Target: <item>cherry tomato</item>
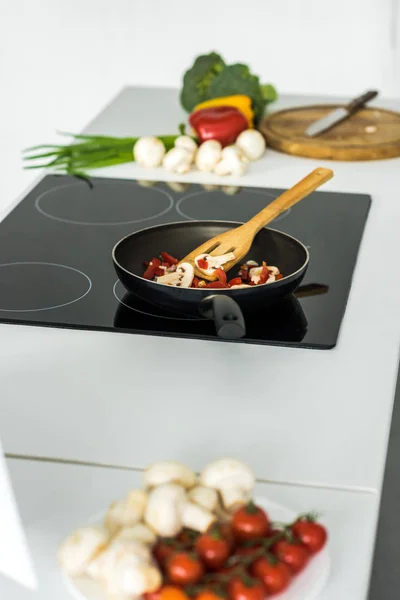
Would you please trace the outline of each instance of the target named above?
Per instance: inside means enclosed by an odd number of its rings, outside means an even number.
[[[309,559],[309,553],[306,547],[299,543],[289,541],[284,539],[277,542],[274,545],[272,549],[274,554],[291,569],[292,573],[298,573],[305,567]]]
[[[204,569],[203,565],[196,554],[185,552],[177,552],[168,559],[166,566],[167,577],[170,582],[177,585],[187,585],[197,583],[202,577],[204,573]]]
[[[189,597],[181,588],[173,586],[167,585],[161,588],[160,593],[160,600],[189,600]]]
[[[291,579],[291,572],[288,566],[284,563],[279,561],[276,557],[270,555],[265,558],[260,558],[251,566],[251,573],[256,577],[261,580],[269,594],[278,594],[287,588]]]
[[[319,552],[325,545],[328,537],[326,528],[320,524],[315,522],[311,519],[307,518],[301,518],[291,527],[294,534],[308,549],[313,554]]]
[[[251,539],[264,536],[267,534],[269,527],[269,520],[265,511],[258,507],[253,502],[249,502],[246,506],[242,507],[236,511],[233,517],[233,531],[236,538],[242,540]]]
[[[153,549],[153,555],[159,565],[162,567],[170,556],[175,553],[177,549],[175,540],[169,539],[160,539],[156,544]]]
[[[209,592],[208,590],[206,591],[201,592],[197,595],[195,600],[221,600],[221,596],[210,590]]]
[[[238,576],[233,578],[229,584],[228,589],[229,598],[232,600],[264,600],[266,595],[265,588],[261,582],[248,576]]]
[[[193,547],[195,543],[197,538],[199,537],[199,533],[191,529],[186,528],[185,527],[179,535],[177,539],[181,542],[186,545],[189,545]]]
[[[230,554],[230,547],[228,541],[222,537],[221,533],[216,529],[202,535],[198,538],[195,545],[196,551],[207,567],[214,569],[222,568]]]
[[[143,599],[146,600],[161,600],[161,594],[162,588],[159,589],[153,592],[147,592],[143,594]]]

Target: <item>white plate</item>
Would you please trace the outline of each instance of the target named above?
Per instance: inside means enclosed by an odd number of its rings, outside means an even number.
[[[328,548],[326,545],[323,550],[311,559],[303,572],[294,577],[289,587],[284,593],[272,597],[281,600],[316,600],[319,596],[326,583],[330,569],[330,558]],[[110,600],[110,597],[102,589],[100,584],[87,577],[74,578],[70,578],[64,575],[64,579],[69,590],[77,600]],[[256,498],[256,502],[265,509],[271,520],[277,522],[291,522],[296,518],[297,514],[291,510],[280,505],[276,504],[265,498]],[[100,523],[105,513],[93,517],[90,521],[91,524]],[[111,600],[119,600],[114,596]]]

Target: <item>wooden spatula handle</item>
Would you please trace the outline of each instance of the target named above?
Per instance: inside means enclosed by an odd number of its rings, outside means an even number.
[[[321,167],[313,171],[303,179],[281,195],[246,223],[243,227],[254,229],[255,234],[283,212],[291,207],[308,195],[324,183],[333,177],[333,170]]]

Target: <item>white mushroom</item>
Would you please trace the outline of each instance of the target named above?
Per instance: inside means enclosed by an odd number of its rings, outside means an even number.
[[[198,505],[211,512],[215,511],[217,508],[219,503],[218,494],[216,490],[208,487],[202,486],[197,486],[188,491],[188,499]]]
[[[138,563],[132,554],[127,552],[120,555],[104,581],[107,593],[114,595],[122,595],[131,598],[138,598],[144,594],[153,592],[160,588],[162,583],[162,577],[161,573],[157,567],[150,563]]]
[[[232,196],[237,194],[241,189],[240,187],[236,186],[222,186],[222,191],[227,195]]]
[[[186,488],[190,488],[194,486],[196,481],[196,476],[194,472],[185,465],[177,461],[159,461],[148,466],[144,472],[144,482],[146,487],[154,487],[166,483],[177,483]]]
[[[193,281],[194,275],[194,270],[193,266],[189,263],[181,263],[176,269],[175,271],[168,273],[168,272],[164,275],[156,278],[157,283],[179,287],[186,288],[190,288]]]
[[[185,149],[181,147],[174,147],[166,153],[162,162],[163,167],[168,171],[180,174],[186,173],[190,170],[193,158],[190,152]]]
[[[166,182],[166,185],[173,191],[178,193],[182,193],[186,191],[188,188],[190,184],[181,182]]]
[[[105,526],[113,535],[119,528],[124,527],[132,526],[141,521],[143,517],[147,502],[147,494],[141,490],[132,490],[125,499],[113,502],[109,507],[105,517]]]
[[[195,141],[191,137],[184,135],[178,137],[175,141],[175,147],[185,149],[191,156],[193,161],[195,154],[197,150],[198,146]]]
[[[209,192],[213,191],[217,191],[220,187],[219,185],[213,184],[203,184],[203,186],[202,186],[205,190]]]
[[[152,562],[152,554],[150,548],[146,545],[136,540],[116,537],[112,540],[110,544],[89,563],[86,569],[86,574],[95,579],[104,579],[108,577],[113,570],[116,563],[120,557],[129,554],[134,558],[135,564],[146,564]]]
[[[114,540],[134,540],[146,545],[151,546],[155,544],[157,537],[153,531],[143,523],[139,523],[131,527],[121,528],[114,538]]]
[[[248,160],[240,151],[236,146],[227,146],[222,150],[221,159],[214,168],[214,172],[218,175],[222,176],[229,175],[241,176],[247,171]]]
[[[231,260],[235,259],[235,254],[232,252],[223,255],[215,256],[207,254],[202,254],[195,257],[194,261],[197,268],[205,274],[212,275],[216,269],[218,269]],[[208,268],[200,268],[198,262],[204,259],[208,264]]]
[[[140,187],[150,188],[154,187],[158,182],[154,180],[137,180],[138,185],[142,186]]]
[[[165,154],[165,147],[161,140],[153,136],[145,136],[139,138],[135,144],[133,150],[134,158],[140,166],[151,168],[158,167],[161,163]]]
[[[60,566],[69,576],[77,576],[83,574],[91,560],[106,547],[108,540],[108,534],[105,529],[98,527],[92,527],[88,526],[78,530],[68,537],[61,545],[58,551],[57,555]]]
[[[259,282],[261,278],[261,273],[264,267],[260,267],[256,266],[258,267],[254,267],[249,270],[249,275],[252,282],[257,285]],[[268,267],[268,271],[274,269],[274,272],[269,274],[269,276],[266,282],[264,283],[270,283],[275,282],[276,278],[274,273],[279,274],[279,270],[275,267]]]
[[[181,514],[182,506],[186,498],[185,490],[182,486],[174,483],[166,483],[152,489],[150,493],[145,515],[145,523],[159,535],[165,537],[172,537],[178,534],[182,527],[182,521]]]
[[[260,159],[263,155],[265,151],[266,147],[265,139],[259,131],[255,129],[247,129],[240,134],[236,140],[236,145],[240,150],[248,159],[252,161]]]
[[[209,511],[195,503],[187,501],[183,503],[181,511],[182,524],[183,526],[199,532],[204,532],[216,521],[216,516]]]
[[[255,482],[255,478],[254,474],[246,464],[236,459],[227,458],[214,461],[205,467],[201,474],[200,479],[201,484],[219,490],[225,509],[232,511],[236,509],[239,505],[246,503],[251,498],[253,491]]]
[[[201,171],[209,172],[213,171],[215,167],[221,158],[222,146],[219,141],[213,140],[207,140],[201,144],[197,151],[195,158],[195,164],[197,168]]]

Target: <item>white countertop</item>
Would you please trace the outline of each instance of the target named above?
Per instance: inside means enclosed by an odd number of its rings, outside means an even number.
[[[0,402],[0,434],[8,453],[76,459],[98,463],[139,467],[159,458],[183,459],[197,469],[214,456],[232,454],[249,461],[260,479],[380,491],[396,378],[400,334],[398,246],[400,159],[365,163],[334,163],[296,158],[269,151],[263,160],[253,165],[239,183],[254,186],[289,187],[317,165],[330,165],[336,176],[323,189],[371,193],[373,202],[337,347],[329,351],[295,349],[133,335],[61,330],[10,325],[1,325],[0,372],[2,387]],[[173,89],[128,88],[86,129],[90,132],[116,134],[172,133],[184,116]],[[103,176],[156,179],[166,177],[163,170],[145,171],[132,164],[96,172]],[[195,361],[212,366],[209,385],[195,385]],[[181,389],[169,390],[162,383],[180,366]],[[280,106],[310,103],[327,99],[284,97]],[[249,381],[263,376],[264,386],[255,386],[253,391],[236,373],[246,371]],[[179,179],[203,182],[205,176],[192,173]],[[400,108],[400,102],[381,102],[385,105]]]
[[[0,597],[5,600],[71,600],[71,596],[65,588],[56,563],[56,550],[61,540],[73,530],[86,523],[91,516],[106,508],[111,501],[126,494],[128,490],[140,484],[142,474],[132,471],[46,463],[21,460],[9,460],[8,465],[37,571],[39,580],[38,592],[31,592],[0,576]],[[329,490],[285,485],[259,484],[256,488],[256,493],[299,513],[312,510],[321,511],[329,531],[329,546],[332,562],[331,574],[319,600],[366,600],[373,540],[378,508],[378,496],[370,493]]]

